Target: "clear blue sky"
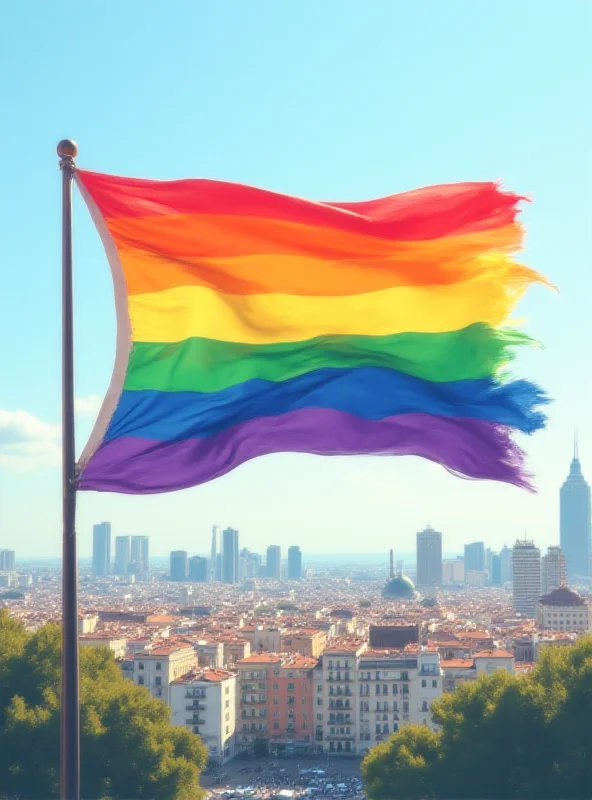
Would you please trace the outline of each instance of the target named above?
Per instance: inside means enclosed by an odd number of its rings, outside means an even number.
[[[329,459],[280,454],[247,464],[216,483],[173,495],[144,498],[83,494],[79,503],[80,552],[89,554],[92,522],[108,519],[117,533],[148,533],[156,554],[175,548],[207,550],[210,524],[236,525],[247,547],[299,543],[307,551],[413,551],[415,533],[429,521],[444,534],[444,550],[453,551],[478,538],[497,548],[527,531],[542,545],[558,542],[558,488],[569,467],[573,426],[579,425],[583,471],[592,479],[591,276],[591,4],[586,0],[419,1],[267,0],[66,3],[25,0],[5,7],[0,42],[3,117],[0,234],[2,249],[0,308],[2,367],[0,382],[0,546],[14,546],[20,554],[58,555],[60,548],[60,483],[56,435],[60,417],[60,213],[56,142],[64,136],[78,140],[80,166],[100,171],[159,178],[205,176],[242,182],[317,199],[366,199],[431,183],[501,178],[510,189],[533,196],[522,217],[529,229],[525,259],[561,286],[559,296],[535,286],[518,311],[529,318],[527,329],[548,347],[522,357],[519,371],[543,384],[555,399],[547,431],[526,441],[530,468],[536,473],[539,493],[535,498],[514,488],[455,479],[436,466],[414,459]],[[114,352],[114,318],[108,264],[79,197],[75,209],[77,394],[80,398],[79,450],[91,427],[93,407],[108,385]]]

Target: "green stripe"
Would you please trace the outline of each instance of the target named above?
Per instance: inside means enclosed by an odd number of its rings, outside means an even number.
[[[133,343],[124,390],[154,390],[174,392],[188,391],[213,392],[256,378],[280,382],[317,369],[371,366],[390,368],[425,380],[440,382],[482,378],[497,372],[502,365],[512,359],[514,346],[534,343],[526,334],[507,329],[496,330],[482,323],[477,323],[461,330],[436,334],[408,333],[380,337],[360,336],[326,336],[299,342],[258,345],[236,343],[200,338],[191,338],[178,343]]]

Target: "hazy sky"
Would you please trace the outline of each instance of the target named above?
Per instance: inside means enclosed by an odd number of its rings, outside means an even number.
[[[526,261],[560,285],[560,295],[534,286],[517,314],[528,319],[526,330],[544,342],[547,350],[523,354],[519,372],[543,384],[555,399],[547,430],[525,441],[530,469],[537,475],[538,496],[504,485],[464,481],[416,458],[324,458],[280,454],[251,462],[211,484],[175,494],[139,498],[83,492],[79,500],[80,553],[90,553],[92,522],[110,519],[115,533],[149,533],[154,554],[177,548],[207,550],[211,523],[239,527],[242,543],[252,548],[299,543],[305,551],[413,551],[415,532],[429,522],[444,533],[444,550],[460,550],[465,541],[480,539],[497,548],[527,531],[541,546],[558,542],[558,489],[570,465],[573,425],[579,425],[583,471],[592,479],[591,260],[591,9],[589,0],[525,0],[417,2],[398,0],[267,0],[72,3],[23,0],[5,7],[0,34],[2,127],[0,334],[3,344],[0,383],[0,547],[15,547],[18,555],[57,555],[60,551],[60,182],[54,145],[64,136],[78,140],[80,166],[100,171],[153,178],[208,177],[242,182],[315,199],[366,199],[432,183],[501,178],[509,188],[534,198],[522,215],[528,227]],[[116,334],[108,264],[80,197],[75,198],[76,390],[79,397],[78,450],[82,446],[110,377]]]

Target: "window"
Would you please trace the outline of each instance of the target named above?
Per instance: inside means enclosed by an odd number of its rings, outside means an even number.
[[[161,662],[156,662],[156,670],[161,670],[162,666],[161,667]]]
[[[380,724],[377,723],[376,726],[376,734],[380,734],[381,732],[381,728]]]
[[[323,714],[321,713],[317,713],[316,717],[317,719],[322,721],[323,717]]]
[[[323,688],[322,684],[319,684],[317,687],[317,691],[318,693],[322,693]]]
[[[279,722],[274,722],[273,725],[274,730],[279,730]]]
[[[273,689],[274,691],[278,691],[279,689],[279,684],[275,683],[273,685]]]
[[[279,697],[275,696],[274,696],[273,700],[273,704],[276,705],[280,704],[279,703]]]
[[[306,705],[307,703],[307,699],[306,697],[302,699],[302,705]]]
[[[303,730],[306,730],[308,726],[307,723],[308,722],[303,722],[302,727]]]
[[[155,682],[156,686],[161,686],[162,684],[162,678],[159,676],[155,678]]]
[[[432,682],[432,688],[436,688],[438,687],[438,683],[437,679],[433,679]]]
[[[429,711],[428,703],[427,701],[423,701],[422,706],[422,712],[426,712]]]
[[[139,662],[138,666],[140,670],[144,670],[144,664],[143,662]]]
[[[139,676],[138,679],[138,685],[144,685],[144,678],[143,676]]]
[[[427,686],[427,680],[423,679],[422,678],[421,684],[422,688],[426,688]]]
[[[322,703],[322,698],[317,698],[317,706],[322,706],[323,702]]]
[[[273,712],[273,716],[275,717],[279,717],[279,710],[278,712],[277,710]]]
[[[287,690],[289,692],[294,692],[295,690],[294,683],[288,683]]]

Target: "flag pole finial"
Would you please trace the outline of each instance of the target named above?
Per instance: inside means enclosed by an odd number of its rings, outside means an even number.
[[[78,146],[73,140],[67,139],[62,139],[57,146],[57,153],[61,160],[61,163],[69,163],[73,166],[73,159],[78,155]]]

